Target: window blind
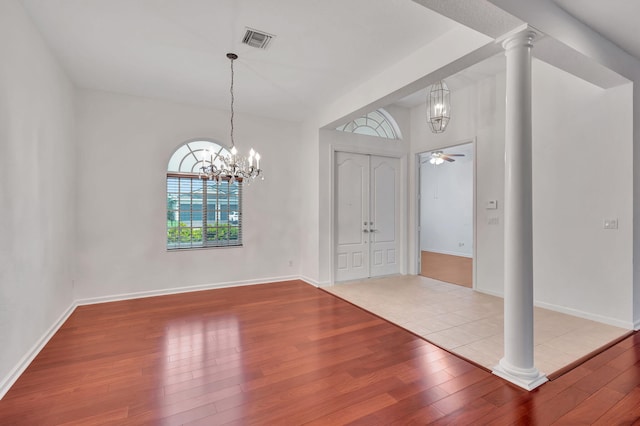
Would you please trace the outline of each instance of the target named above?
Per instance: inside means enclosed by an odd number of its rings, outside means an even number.
[[[183,173],[167,173],[167,250],[218,247],[242,246],[242,181],[236,181],[232,182],[228,179],[215,180],[201,179],[197,174]]]

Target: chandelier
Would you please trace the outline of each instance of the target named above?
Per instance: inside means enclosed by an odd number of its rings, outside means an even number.
[[[444,80],[442,80],[429,87],[427,94],[427,121],[433,133],[440,133],[444,132],[450,118],[451,105],[450,102],[450,92]]]
[[[233,62],[239,57],[234,53],[227,53],[226,56],[230,59],[231,65],[231,82],[230,89],[231,99],[230,132],[231,148],[228,154],[224,155],[219,152],[213,152],[205,149],[202,158],[202,166],[198,175],[202,178],[217,180],[228,179],[230,182],[247,180],[247,184],[259,176],[264,180],[264,176],[260,167],[260,161],[261,157],[259,153],[251,149],[248,157],[239,155],[234,140],[234,71]]]

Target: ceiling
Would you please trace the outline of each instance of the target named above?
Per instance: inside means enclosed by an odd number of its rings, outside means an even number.
[[[163,99],[223,109],[229,109],[230,64],[225,54],[231,51],[240,55],[235,64],[235,105],[238,112],[294,121],[301,120],[318,107],[336,99],[343,93],[372,77],[415,50],[429,43],[458,24],[412,1],[403,0],[58,0],[23,0],[25,7],[76,86]],[[276,35],[266,50],[259,50],[241,43],[246,26]]]
[[[637,21],[640,16],[640,0],[550,0],[561,8],[599,33],[630,54],[640,59],[640,39],[636,33]],[[446,82],[452,91],[462,88],[480,80],[504,71],[506,63],[503,55],[497,55],[446,78]],[[498,35],[490,32],[496,30],[489,27],[482,28],[477,10],[459,13],[456,9],[471,7],[471,4],[461,0],[454,1],[446,0],[415,0],[427,6],[445,12],[455,11],[454,15],[462,17],[464,22],[483,32],[494,36]],[[425,102],[426,94],[424,90],[398,100],[395,104],[410,108]],[[499,19],[508,21],[505,28],[513,24],[507,17],[503,17]],[[491,8],[486,13],[496,13]]]
[[[235,64],[235,104],[237,112],[292,121],[300,121],[322,106],[328,104],[418,49],[432,42],[458,24],[418,3],[435,8],[463,7],[466,0],[348,0],[22,0],[27,10],[74,83],[79,87],[110,91],[223,109],[229,109],[230,65],[225,53],[232,51],[240,55]],[[640,14],[640,0],[551,0],[636,57],[640,58],[640,41],[634,34],[636,19]],[[447,79],[450,89],[455,90],[503,69],[505,60],[492,58]],[[276,35],[267,50],[258,50],[241,43],[246,26]],[[399,106],[412,107],[424,101],[423,91],[397,101]],[[486,6],[488,11],[496,7],[483,0],[474,0],[475,12],[465,14],[474,16]],[[503,20],[511,16],[503,12]]]
[[[638,35],[638,20],[640,16],[640,0],[553,0],[556,4],[587,25],[635,57],[640,59],[640,39]]]
[[[453,75],[446,78],[445,81],[450,91],[454,92],[467,86],[474,84],[479,81],[495,75],[505,70],[506,62],[506,57],[502,54],[498,54],[483,61],[475,64]],[[395,102],[396,105],[407,108],[412,108],[418,105],[426,102],[427,90],[421,90]]]

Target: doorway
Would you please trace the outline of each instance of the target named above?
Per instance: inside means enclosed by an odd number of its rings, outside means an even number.
[[[473,284],[474,209],[473,204],[474,197],[473,142],[419,154],[420,166],[419,213],[420,275],[438,280],[471,288]]]
[[[344,281],[398,274],[400,270],[399,264],[400,250],[400,158],[344,152],[335,152],[335,159],[336,240],[335,281]]]

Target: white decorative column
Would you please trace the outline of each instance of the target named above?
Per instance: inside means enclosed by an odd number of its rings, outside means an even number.
[[[497,375],[530,391],[548,380],[534,367],[533,278],[532,209],[532,127],[531,104],[531,55],[532,43],[537,34],[534,30],[528,28],[506,37],[502,44],[506,52],[506,118],[505,141],[504,253],[504,356],[492,372]]]

